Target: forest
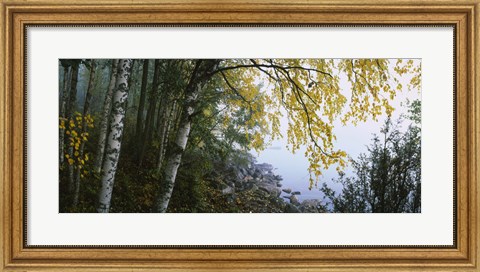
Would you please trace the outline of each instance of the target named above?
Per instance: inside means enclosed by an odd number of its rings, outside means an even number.
[[[419,60],[409,59],[59,59],[59,208],[62,213],[288,213],[296,212],[393,213],[421,212],[421,103],[418,98],[401,103],[407,113],[393,118],[399,106],[392,102],[400,92],[421,93],[421,66]],[[297,169],[308,172],[309,181],[298,185],[323,192],[323,199],[297,201],[296,192],[282,187],[282,177],[276,174],[273,166],[266,163],[259,164],[252,154],[262,152],[278,139],[285,139],[288,152],[299,153],[309,160],[307,169]],[[354,141],[354,139],[337,139],[336,129],[341,126],[353,127],[369,121],[376,122],[375,132],[365,152],[353,158],[348,151],[337,147],[339,141]],[[329,183],[321,179],[328,169],[335,169],[338,177]],[[334,189],[331,184],[341,185],[341,189]]]

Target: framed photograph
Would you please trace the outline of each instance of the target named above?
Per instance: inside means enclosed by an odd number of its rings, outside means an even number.
[[[478,271],[478,232],[479,125],[478,21],[479,1],[424,2],[418,5],[401,2],[347,1],[335,5],[321,0],[284,2],[212,1],[183,2],[75,1],[12,1],[2,2],[2,83],[0,120],[1,166],[2,270],[122,271],[161,270],[343,271],[360,269],[390,271],[431,270],[454,271]]]

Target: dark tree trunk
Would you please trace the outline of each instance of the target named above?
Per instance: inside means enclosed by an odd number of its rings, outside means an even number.
[[[159,77],[160,75],[160,61],[155,59],[155,69],[153,79],[152,88],[151,90],[149,107],[148,107],[144,130],[141,141],[141,146],[139,154],[139,165],[142,165],[145,154],[146,149],[151,139],[151,134],[153,131],[153,127],[156,110],[156,106],[158,98]]]
[[[148,78],[148,74],[149,60],[145,59],[143,63],[143,70],[141,88],[140,92],[140,96],[139,107],[137,112],[136,135],[135,140],[141,139],[144,126],[143,122],[144,120],[144,115],[146,96],[146,91]]]
[[[80,137],[84,137],[85,132],[86,134],[87,123],[85,118],[89,114],[93,88],[95,75],[96,64],[93,58],[90,62],[90,72],[89,81],[86,94],[83,111],[82,119],[82,123],[80,133]],[[73,201],[73,207],[76,207],[78,205],[80,188],[81,172],[82,164],[78,164],[75,175],[75,189]],[[78,152],[79,153],[78,158],[83,158],[84,155],[85,141],[82,139]]]

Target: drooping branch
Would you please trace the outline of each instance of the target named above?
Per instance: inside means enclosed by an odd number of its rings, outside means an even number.
[[[251,64],[242,64],[231,66],[227,66],[218,68],[211,74],[214,74],[220,72],[225,71],[242,68],[271,68],[275,69],[294,70],[299,70],[312,71],[317,72],[330,77],[333,78],[333,76],[329,73],[318,69],[299,66],[282,66],[274,64],[263,64],[253,63]]]
[[[253,59],[248,59],[252,64],[242,64],[218,68],[214,73],[220,73],[229,88],[245,101],[249,104],[251,114],[252,109],[250,104],[230,82],[224,72],[236,69],[255,68],[265,74],[274,82],[278,84],[282,97],[282,103],[287,110],[296,110],[290,106],[287,106],[285,99],[285,94],[281,82],[283,77],[290,85],[293,94],[294,94],[296,101],[300,104],[301,108],[305,113],[307,118],[307,125],[309,137],[315,147],[324,155],[331,158],[338,158],[339,156],[326,152],[318,143],[314,135],[312,127],[312,119],[310,111],[308,108],[306,103],[302,97],[304,94],[315,106],[320,107],[317,101],[294,80],[290,72],[294,70],[300,70],[308,72],[310,77],[310,72],[316,72],[334,78],[330,73],[313,68],[299,66],[279,65],[274,63],[273,60],[267,60],[268,64],[263,63],[259,63]],[[266,69],[272,69],[273,73],[270,72]]]

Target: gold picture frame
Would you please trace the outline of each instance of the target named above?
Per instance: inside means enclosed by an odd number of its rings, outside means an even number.
[[[409,1],[348,0],[333,4],[327,0],[255,1],[178,0],[160,2],[145,0],[133,1],[123,0],[75,0],[68,3],[52,0],[1,0],[1,28],[0,119],[0,145],[3,152],[0,158],[1,187],[0,216],[2,224],[0,269],[4,271],[101,271],[200,270],[307,271],[369,271],[373,270],[390,271],[478,271],[480,258],[480,241],[478,220],[480,208],[478,184],[480,171],[479,156],[480,116],[479,89],[480,75],[478,71],[480,46],[479,27],[480,0],[449,0],[413,2]],[[25,149],[25,32],[28,25],[139,25],[144,24],[208,24],[225,25],[229,24],[270,25],[288,24],[331,25],[384,25],[388,26],[429,25],[451,25],[455,27],[455,90],[456,176],[455,245],[451,247],[398,247],[392,246],[366,247],[254,247],[157,247],[125,246],[121,247],[63,246],[48,246],[32,247],[25,244]]]

